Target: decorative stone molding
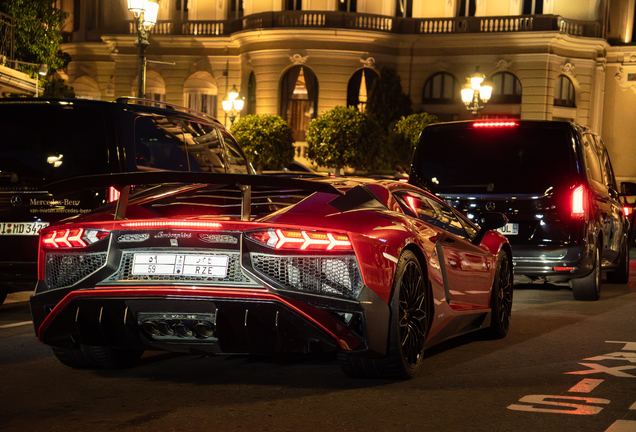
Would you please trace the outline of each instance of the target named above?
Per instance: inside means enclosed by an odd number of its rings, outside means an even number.
[[[366,59],[360,59],[360,61],[363,65],[363,67],[374,69],[376,68],[376,62],[374,58],[373,57],[369,57]]]
[[[568,75],[572,75],[573,69],[574,71],[575,66],[568,62],[566,62],[561,66],[561,70],[562,74]]]
[[[299,54],[295,54],[289,57],[289,58],[291,62],[292,63],[296,65],[301,65],[305,63],[308,58],[308,56],[303,57],[303,56]]]
[[[498,71],[508,71],[512,63],[504,59],[501,59],[496,63],[495,68]]]
[[[615,74],[615,78],[618,82],[620,87],[624,90],[631,88],[632,92],[633,90],[636,94],[636,69],[634,72],[630,72],[626,73],[622,67],[619,68],[619,72]],[[633,70],[633,67],[629,68]]]

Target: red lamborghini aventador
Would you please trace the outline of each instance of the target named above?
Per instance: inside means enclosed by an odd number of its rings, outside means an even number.
[[[113,186],[122,192],[117,202],[45,228],[40,233],[38,284],[30,303],[37,337],[67,366],[117,368],[135,365],[145,349],[200,354],[331,351],[340,353],[342,369],[348,376],[410,378],[421,368],[424,348],[474,330],[485,329],[495,337],[505,337],[509,328],[513,294],[511,249],[505,237],[494,229],[506,225],[506,217],[498,213],[482,213],[478,226],[433,195],[404,182],[357,179],[327,179],[307,180],[228,174],[153,172],[87,177],[53,184],[48,189],[61,191]],[[131,185],[146,185],[141,193],[131,194]]]

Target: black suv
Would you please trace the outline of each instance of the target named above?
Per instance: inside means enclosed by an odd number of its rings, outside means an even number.
[[[33,289],[36,281],[36,266],[39,230],[52,222],[89,211],[116,198],[116,190],[99,190],[55,197],[47,191],[46,185],[55,181],[83,175],[163,170],[253,174],[253,170],[236,140],[216,119],[178,106],[143,99],[123,98],[113,102],[94,101],[77,99],[60,100],[34,99],[0,99],[0,305],[8,292]]]
[[[570,283],[575,300],[598,300],[601,288],[601,269],[607,269],[607,281],[614,283],[627,283],[629,275],[629,223],[624,214],[608,153],[600,138],[585,127],[570,122],[513,120],[509,121],[477,121],[444,123],[427,126],[422,132],[412,165],[409,182],[431,191],[477,222],[480,212],[495,211],[504,213],[510,221],[502,230],[512,245],[516,283]]]

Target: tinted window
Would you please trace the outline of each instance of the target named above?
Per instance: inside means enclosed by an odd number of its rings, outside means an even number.
[[[229,134],[223,132],[224,141],[226,148],[226,152],[228,168],[228,173],[241,174],[249,174],[248,163],[240,147]]]
[[[464,226],[460,221],[455,213],[451,208],[444,204],[412,191],[402,191],[394,194],[402,204],[422,221],[450,232],[461,237],[468,238],[468,236]],[[471,228],[471,235],[475,230]]]
[[[156,169],[182,171],[194,171],[225,172],[222,154],[222,148],[217,131],[214,126],[189,121],[179,118],[149,115],[137,117],[135,124],[135,146],[137,167],[141,170],[152,170]]]
[[[3,174],[0,178],[3,182],[31,181],[44,178],[47,182],[74,176],[108,173],[112,171],[109,164],[108,134],[105,127],[104,111],[94,107],[67,105],[63,106],[53,105],[34,105],[22,106],[18,104],[0,104],[0,170]]]
[[[590,179],[603,184],[603,178],[596,144],[593,136],[589,134],[585,134],[583,137],[583,153],[585,162],[585,166],[588,179]]]
[[[566,129],[555,127],[502,127],[478,128],[468,124],[464,125],[450,124],[426,128],[423,133],[418,148],[414,167],[424,186],[435,192],[454,193],[544,193],[548,188],[557,186],[572,175],[572,167],[570,156],[572,142],[571,135]]]

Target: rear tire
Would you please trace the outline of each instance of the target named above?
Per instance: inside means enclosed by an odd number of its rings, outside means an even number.
[[[86,358],[83,352],[80,348],[73,349],[69,349],[57,347],[51,347],[54,354],[59,361],[66,366],[77,369],[85,369],[93,367]]]
[[[596,301],[600,298],[601,284],[601,268],[600,245],[596,245],[594,252],[594,260],[593,271],[588,275],[584,277],[576,279],[572,279],[570,282],[575,300],[590,301]]]
[[[426,280],[420,264],[415,255],[409,251],[405,251],[399,259],[393,283],[393,296],[391,302],[391,312],[388,353],[386,357],[377,359],[344,355],[340,356],[342,370],[347,376],[355,378],[372,378],[409,379],[417,375],[421,368],[428,328]]]
[[[607,273],[607,279],[609,283],[624,284],[629,283],[629,243],[626,241],[622,251],[619,258],[618,268],[615,270]]]
[[[497,259],[497,266],[491,296],[491,324],[489,330],[490,336],[495,339],[500,339],[505,337],[509,330],[510,325],[513,296],[513,284],[512,267],[507,254],[501,250]]]

